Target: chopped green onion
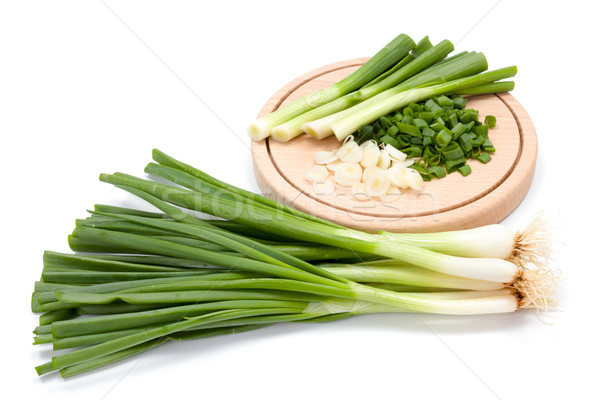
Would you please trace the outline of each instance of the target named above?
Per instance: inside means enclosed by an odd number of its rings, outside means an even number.
[[[466,163],[466,159],[463,157],[462,157],[450,160],[446,160],[445,165],[445,167],[448,173],[451,173],[457,170]]]
[[[466,164],[458,168],[459,173],[463,176],[465,176],[469,175],[472,171],[470,166]]]
[[[452,134],[448,133],[444,130],[440,130],[434,139],[437,146],[444,148],[444,147],[448,146],[448,145],[452,139]]]
[[[446,170],[443,168],[437,165],[436,165],[429,168],[428,167],[428,172],[432,175],[439,179],[444,177],[445,175],[446,177]]]
[[[495,127],[496,123],[496,117],[491,115],[487,115],[485,118],[485,125],[490,126],[488,127],[492,129]]]
[[[476,159],[485,164],[491,161],[491,156],[486,152],[482,152],[476,157],[478,158]]]

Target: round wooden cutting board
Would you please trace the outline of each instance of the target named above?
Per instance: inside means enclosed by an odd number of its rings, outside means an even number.
[[[303,178],[305,173],[314,164],[315,151],[337,149],[341,144],[333,136],[323,140],[318,140],[304,134],[286,143],[281,143],[268,139],[252,143],[254,170],[258,184],[264,195],[303,211],[340,224],[365,231],[416,232],[444,231],[469,228],[499,222],[514,210],[526,195],[533,178],[537,153],[537,139],[534,127],[524,108],[509,94],[501,94],[470,96],[467,102],[467,108],[479,109],[480,120],[487,115],[494,115],[497,119],[496,127],[490,131],[490,138],[496,150],[489,163],[483,164],[476,160],[467,160],[473,172],[465,178],[457,172],[425,183],[423,191],[403,190],[397,200],[391,203],[383,203],[376,199],[361,201],[355,199],[348,188],[338,186],[335,192],[329,195],[318,195],[312,184]],[[293,100],[335,83],[361,66],[368,59],[362,58],[332,64],[312,71],[290,82],[271,97],[258,114],[262,116]]]

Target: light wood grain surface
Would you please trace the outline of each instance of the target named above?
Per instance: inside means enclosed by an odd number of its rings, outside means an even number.
[[[490,130],[490,138],[497,151],[487,165],[474,160],[468,160],[473,172],[466,178],[455,172],[442,179],[426,182],[423,191],[403,190],[401,195],[394,203],[383,203],[376,199],[357,201],[350,192],[350,188],[339,187],[332,195],[319,195],[315,191],[312,184],[304,179],[305,171],[314,164],[315,151],[335,149],[341,145],[334,137],[318,140],[303,134],[287,143],[279,143],[268,139],[252,143],[253,158],[255,175],[262,192],[267,196],[314,215],[351,227],[367,231],[440,231],[461,229],[499,222],[514,210],[526,195],[533,177],[537,152],[537,140],[533,124],[523,107],[509,94],[473,96],[468,99],[467,107],[480,110],[480,120],[489,114],[497,117],[496,129]],[[264,115],[295,99],[332,84],[357,69],[366,59],[362,58],[340,62],[317,69],[297,78],[282,88],[268,100],[259,115]]]

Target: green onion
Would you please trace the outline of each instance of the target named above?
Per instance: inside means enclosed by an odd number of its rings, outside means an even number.
[[[485,124],[490,127],[489,128],[493,129],[495,127],[496,123],[496,119],[495,117],[491,115],[487,115],[485,118]]]
[[[428,36],[426,36],[417,43],[415,48],[406,56],[395,65],[387,71],[383,73],[364,86],[362,87],[365,88],[371,86],[374,84],[379,82],[403,67],[417,58],[424,54],[425,52],[433,47],[432,43],[430,41]]]
[[[481,152],[477,158],[476,159],[485,164],[491,161],[491,155],[490,157],[489,153],[483,152],[482,153]]]
[[[397,85],[378,94],[352,107],[328,116],[303,124],[302,129],[313,137],[321,139],[330,135],[335,132],[331,127],[339,121],[351,120],[355,114],[362,114],[385,99],[400,93],[411,93],[418,88],[434,86],[450,80],[466,77],[487,70],[487,61],[483,54],[474,52],[466,54],[444,63],[438,63],[428,68]],[[438,93],[433,93],[407,102],[382,113],[378,117],[405,106],[409,103],[426,99]],[[374,120],[370,120],[361,125],[368,124]],[[438,94],[445,94],[449,91],[443,91]]]
[[[327,103],[363,86],[388,69],[408,54],[415,46],[414,42],[408,35],[400,34],[352,74],[331,86],[296,100],[264,117],[258,119],[249,126],[248,133],[253,140],[261,140],[269,136],[273,128],[305,112]]]
[[[418,312],[452,314],[472,314],[510,312],[523,308],[549,309],[554,276],[548,269],[522,269],[521,264],[528,261],[543,267],[545,231],[541,218],[525,231],[517,234],[499,224],[465,231],[430,234],[367,234],[287,211],[228,185],[216,187],[205,174],[189,175],[180,163],[170,162],[171,166],[152,164],[149,170],[187,188],[148,181],[124,174],[100,175],[102,179],[141,198],[157,208],[162,213],[148,213],[107,206],[97,207],[85,224],[78,223],[71,236],[98,247],[123,249],[140,254],[72,255],[48,252],[44,256],[43,282],[36,283],[31,309],[48,312],[41,316],[33,341],[39,345],[52,344],[55,350],[68,349],[35,369],[40,375],[56,371],[67,377],[91,370],[147,350],[168,340],[196,339],[241,332],[284,322],[327,322],[361,314],[389,312]],[[391,258],[354,263],[311,264],[281,250],[277,245],[227,230],[223,226],[246,226],[253,232],[267,231],[291,238],[304,244],[325,243],[347,250]],[[193,216],[187,209],[206,212],[231,221],[221,226]],[[47,277],[61,280],[102,279],[105,283],[90,282],[70,284],[45,282]],[[197,241],[220,246],[212,248],[197,248]],[[147,236],[142,226],[154,234]]]
[[[458,168],[459,173],[463,176],[465,176],[469,175],[472,171],[471,172],[471,167],[468,165],[464,165]]]
[[[477,279],[482,278],[482,273],[491,280],[500,279],[500,281],[511,280],[516,271],[512,266],[489,260],[481,261],[486,267],[475,267],[478,261],[472,259],[464,260],[450,258],[437,254],[429,254],[425,250],[404,248],[400,245],[391,246],[387,243],[378,242],[373,236],[358,232],[349,236],[347,230],[322,225],[283,214],[271,212],[265,209],[256,208],[252,210],[236,206],[234,202],[223,196],[215,196],[197,193],[157,183],[153,183],[121,174],[110,175],[102,174],[101,180],[121,186],[128,186],[136,188],[158,198],[167,198],[171,203],[224,218],[229,218],[260,229],[267,230],[277,227],[283,235],[299,240],[305,240],[333,245],[340,247],[387,257],[396,258],[409,262],[418,260],[423,266],[434,270]],[[122,243],[116,239],[113,244]],[[494,268],[488,263],[497,264]],[[204,250],[194,249],[199,252]]]
[[[379,117],[411,103],[426,99],[433,96],[444,94],[454,93],[462,89],[489,83],[514,76],[517,71],[516,67],[508,67],[501,69],[482,73],[478,75],[468,77],[454,80],[449,82],[422,88],[418,88],[407,91],[400,91],[391,89],[372,98],[370,103],[365,102],[361,104],[365,107],[348,117],[341,119],[332,118],[330,122],[330,128],[335,134],[338,140],[342,140],[363,125],[370,123]]]
[[[461,95],[474,95],[495,93],[508,92],[513,90],[515,85],[514,81],[503,81],[501,82],[495,82],[487,84],[475,86],[470,88],[462,89],[456,92]]]
[[[451,41],[445,40],[416,57],[413,57],[414,61],[405,64],[385,78],[378,82],[346,95],[334,101],[322,105],[298,116],[272,129],[271,135],[274,140],[281,141],[287,141],[303,133],[302,125],[306,123],[335,113],[351,107],[360,102],[370,98],[404,81],[434,64],[442,59],[454,49]]]

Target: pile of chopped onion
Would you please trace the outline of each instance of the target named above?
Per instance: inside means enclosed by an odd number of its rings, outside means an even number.
[[[394,202],[401,196],[401,189],[423,190],[423,180],[419,172],[408,167],[413,164],[414,159],[407,159],[406,154],[388,144],[380,148],[374,140],[367,141],[360,145],[355,142],[352,136],[349,136],[340,148],[330,151],[318,151],[315,155],[316,164],[305,173],[305,177],[308,181],[313,182],[315,193],[322,195],[332,194],[338,186],[349,187],[354,198],[360,201],[364,201],[374,198],[378,198],[383,202]]]

